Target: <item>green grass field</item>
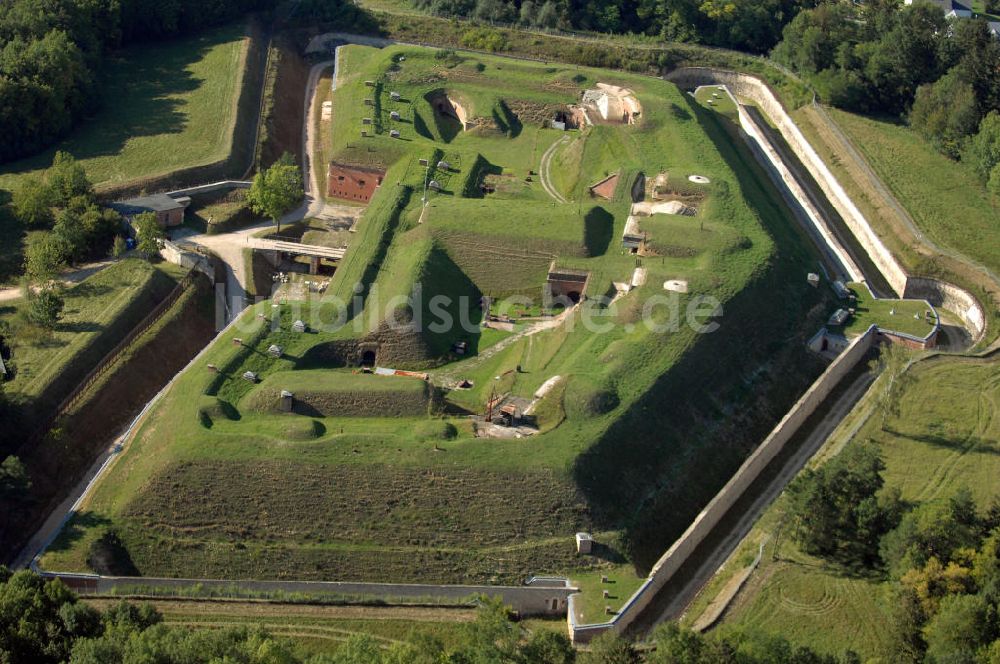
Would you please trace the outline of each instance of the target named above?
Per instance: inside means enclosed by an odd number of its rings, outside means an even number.
[[[831,109],[831,115],[861,151],[877,173],[912,216],[922,231],[943,247],[952,248],[996,271],[1000,271],[1000,242],[986,240],[996,237],[996,220],[1000,212],[997,202],[991,200],[983,185],[969,168],[942,155],[917,134],[907,127]]]
[[[246,54],[247,38],[242,24],[233,24],[192,38],[151,45],[146,44],[125,50],[109,62],[105,82],[105,105],[94,117],[84,120],[70,136],[55,147],[34,157],[0,166],[0,189],[17,189],[19,177],[48,168],[57,149],[74,154],[96,186],[110,186],[221,160],[229,154]]]
[[[1000,493],[996,478],[1000,473],[1000,425],[996,415],[1000,410],[1000,368],[995,361],[940,356],[918,362],[904,375],[893,404],[885,410],[869,395],[832,437],[818,458],[827,458],[849,444],[871,440],[879,447],[886,464],[886,485],[901,489],[903,501],[914,503],[947,497],[962,487],[969,487],[978,505],[986,505]],[[779,634],[796,643],[834,654],[850,647],[866,658],[881,657],[891,662],[888,640],[888,607],[886,588],[878,581],[854,577],[800,551],[782,527],[784,497],[769,508],[731,560],[752,558],[760,541],[767,541],[760,566],[717,628],[724,631],[750,630]],[[692,621],[731,574],[741,566],[730,564],[703,593],[689,614]],[[873,395],[884,390],[885,375],[874,386]]]
[[[923,338],[930,333],[937,320],[937,315],[927,318],[926,313],[934,310],[921,300],[875,299],[864,284],[852,283],[847,285],[856,298],[853,307],[856,311],[842,328],[842,332],[849,336],[863,333],[874,323],[884,330],[899,332],[919,338]],[[831,326],[832,331],[838,329]]]
[[[159,404],[84,508],[44,558],[47,569],[88,569],[108,562],[92,555],[107,532],[115,532],[124,544],[116,564],[146,575],[515,583],[536,572],[584,574],[630,563],[641,569],[657,558],[823,367],[804,347],[830,297],[800,279],[819,260],[725,116],[709,112],[671,84],[653,78],[482,56],[456,56],[413,47],[370,48],[344,47],[329,154],[337,160],[389,167],[322,299],[260,303],[208,350],[200,365],[182,377]],[[537,177],[545,150],[566,133],[541,127],[546,116],[600,80],[630,87],[644,107],[636,126],[604,125],[568,133],[581,145],[568,203],[559,204],[542,189]],[[697,205],[696,218],[650,219],[668,246],[695,248],[698,255],[638,257],[623,251],[620,238],[629,212],[631,181],[639,173],[668,173],[678,196]],[[556,375],[558,385],[535,405],[539,434],[517,438],[477,435],[473,419],[492,392],[529,402],[542,384]],[[542,316],[542,287],[551,261],[561,268],[588,270],[587,301],[558,322]],[[427,371],[435,390],[425,395],[422,381],[351,374],[365,348],[375,347],[378,365]],[[715,296],[725,307],[719,331],[701,336],[684,321],[699,294]],[[505,309],[519,317],[511,330],[482,330],[481,295],[522,297]],[[624,176],[611,201],[591,199],[585,187],[612,170]],[[438,113],[439,89],[468,107],[466,131]],[[579,529],[598,533],[607,546],[599,556],[576,556],[572,537]],[[301,395],[312,410],[292,415],[273,411],[277,393],[284,388]],[[641,262],[647,282],[608,305],[615,281],[628,281]],[[691,292],[659,301],[665,279],[687,278]],[[399,311],[424,321],[420,329],[394,329],[387,323]],[[721,414],[720,405],[753,415],[736,425]],[[364,117],[379,118],[368,139],[359,137]],[[709,176],[712,185],[695,188],[686,178],[695,173]],[[442,313],[470,325],[433,325]],[[424,181],[440,183],[422,205]],[[403,306],[419,285],[425,300]],[[465,356],[450,352],[455,341],[467,341]],[[240,378],[248,370],[260,375],[259,386]],[[292,331],[295,319],[309,323],[305,334]],[[272,343],[284,347],[281,359],[267,354]],[[451,389],[461,378],[472,382],[470,389]],[[494,194],[481,192],[480,181],[496,185]],[[621,549],[624,540],[634,547],[627,562]],[[433,402],[418,413],[414,399]],[[340,313],[334,297],[350,302]]]
[[[174,266],[165,264],[156,266],[138,259],[126,259],[107,268],[65,291],[63,316],[50,337],[20,340],[16,332],[13,336],[12,363],[16,377],[3,386],[8,393],[30,400],[59,399],[73,387],[73,381],[81,378],[173,288],[182,271]],[[0,319],[6,319],[16,325],[16,302],[0,307]]]

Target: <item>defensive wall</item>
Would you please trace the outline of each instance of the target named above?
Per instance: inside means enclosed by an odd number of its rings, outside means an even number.
[[[802,396],[719,492],[698,515],[689,527],[655,564],[646,580],[610,622],[598,624],[576,624],[574,608],[575,598],[570,595],[568,617],[569,634],[574,643],[586,643],[601,633],[612,629],[621,633],[646,609],[660,591],[735,503],[840,382],[866,355],[878,338],[877,328],[873,325],[863,334],[852,340],[848,346],[827,368]]]
[[[138,595],[155,594],[159,591],[171,591],[182,596],[190,596],[190,589],[196,587],[206,596],[216,595],[263,594],[291,594],[312,595],[320,598],[324,595],[358,601],[369,598],[390,603],[441,604],[468,604],[478,595],[499,597],[522,616],[560,616],[567,611],[568,598],[579,590],[562,578],[537,577],[520,586],[452,585],[294,581],[234,581],[228,580],[106,576],[86,574],[39,572],[44,576],[59,579],[79,593],[106,595],[117,593]]]
[[[764,112],[780,133],[797,158],[801,161],[872,262],[879,270],[899,297],[926,299],[932,304],[956,312],[968,326],[974,341],[980,339],[985,331],[985,318],[982,307],[972,294],[952,284],[928,277],[917,277],[909,275],[877,235],[868,221],[853,202],[832,173],[801,132],[771,88],[763,81],[752,75],[705,67],[684,67],[669,73],[665,78],[683,88],[692,88],[705,85],[724,85],[739,97],[751,100]],[[739,103],[741,126],[744,122],[745,111]]]

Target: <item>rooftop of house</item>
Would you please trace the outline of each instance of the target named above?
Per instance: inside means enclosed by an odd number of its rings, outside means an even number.
[[[166,194],[155,194],[151,195],[138,197],[112,203],[110,206],[125,215],[136,214],[148,211],[159,212],[165,212],[184,208],[185,204],[182,200],[176,199]]]

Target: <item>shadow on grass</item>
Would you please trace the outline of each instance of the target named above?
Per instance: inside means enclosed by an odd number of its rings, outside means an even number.
[[[4,172],[20,172],[50,166],[56,149],[71,152],[78,160],[119,154],[129,140],[138,137],[181,133],[187,125],[187,114],[183,111],[186,100],[179,98],[200,88],[204,82],[189,71],[189,67],[201,61],[211,49],[236,37],[232,30],[222,29],[191,39],[179,40],[154,46],[139,46],[124,51],[109,59],[105,67],[106,75],[102,85],[107,92],[105,106],[57,146],[42,153],[0,168]]]
[[[824,292],[807,293],[793,285],[817,258],[778,195],[745,146],[734,142],[716,118],[689,108],[738,180],[729,187],[738,191],[775,243],[774,254],[782,257],[758,267],[739,292],[725,302],[719,328],[711,334],[694,335],[684,354],[608,427],[602,436],[573,463],[572,476],[592,507],[597,529],[624,529],[631,560],[644,574],[676,539],[822,370],[822,362],[810,355],[803,342],[819,321],[812,312],[823,298],[832,299]],[[662,343],[666,352],[667,339],[650,338],[650,353]]]
[[[614,223],[613,217],[604,207],[596,206],[589,209],[584,218],[584,243],[590,257],[604,256],[609,247],[612,239]]]
[[[994,455],[1000,455],[1000,449],[995,447],[996,441],[991,439],[974,436],[964,438],[954,439],[932,434],[917,434],[907,433],[890,428],[885,428],[886,433],[901,438],[933,446],[956,451]]]

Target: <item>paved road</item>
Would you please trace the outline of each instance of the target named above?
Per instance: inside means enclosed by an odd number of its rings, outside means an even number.
[[[267,220],[230,233],[210,235],[182,231],[171,235],[174,241],[199,245],[216,255],[224,266],[226,277],[227,309],[227,322],[233,320],[248,305],[244,249],[250,247],[251,237],[258,232],[274,225],[272,221]],[[311,68],[304,96],[302,148],[305,194],[302,204],[281,218],[281,224],[289,224],[304,219],[325,215],[343,215],[345,206],[328,206],[320,193],[322,169],[313,168],[312,159],[316,139],[316,121],[313,101],[322,71],[334,66],[333,88],[337,83],[337,48],[334,59],[321,62]]]
[[[820,423],[816,425],[794,455],[786,460],[781,470],[768,484],[730,529],[724,540],[709,552],[696,551],[696,555],[703,556],[696,571],[686,579],[681,587],[673,587],[669,584],[660,592],[661,598],[651,607],[655,612],[640,616],[635,626],[642,631],[664,621],[677,620],[697,594],[726,561],[750,530],[759,517],[822,446],[844,418],[860,400],[871,385],[876,376],[870,372],[865,372],[856,378],[833,404]]]

